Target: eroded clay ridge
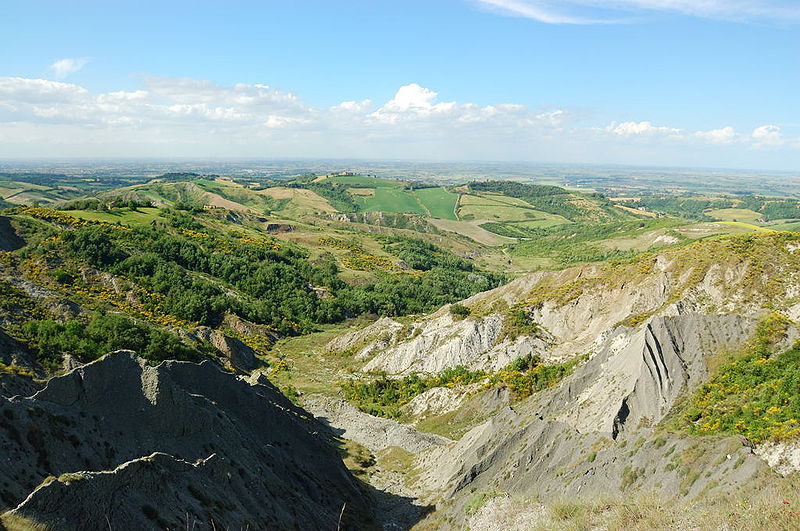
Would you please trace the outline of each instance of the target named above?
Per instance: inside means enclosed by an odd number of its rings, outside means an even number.
[[[371,524],[370,503],[361,487],[345,468],[336,451],[324,437],[325,429],[306,412],[292,404],[265,379],[252,384],[222,371],[211,363],[166,362],[152,368],[130,352],[120,351],[49,381],[45,387],[30,397],[0,398],[0,446],[3,464],[0,468],[0,507],[14,518],[30,519],[57,529],[144,529],[158,527],[174,529],[336,529],[343,505],[342,528],[364,528]]]

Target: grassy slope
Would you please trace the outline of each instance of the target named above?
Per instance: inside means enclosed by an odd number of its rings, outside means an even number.
[[[720,221],[731,221],[754,222],[758,220],[762,217],[762,214],[749,209],[729,208],[727,209],[719,209],[708,211],[706,214]]]
[[[459,196],[442,188],[427,188],[425,189],[414,190],[414,194],[427,210],[431,217],[449,220],[457,220],[455,213],[456,202]]]
[[[414,214],[427,215],[426,210],[413,194],[399,188],[380,187],[375,189],[375,194],[372,196],[362,196],[357,199],[362,211],[373,212],[414,213]]]
[[[163,220],[160,214],[162,209],[142,207],[134,211],[127,209],[122,209],[111,212],[107,212],[80,210],[72,210],[67,213],[78,218],[93,221],[98,221],[115,224],[120,223],[124,225],[137,226],[149,225],[152,221]]]

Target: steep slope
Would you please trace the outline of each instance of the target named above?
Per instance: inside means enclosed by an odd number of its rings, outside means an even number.
[[[790,320],[800,318],[800,234],[774,233],[713,239],[645,256],[639,260],[536,273],[462,301],[470,314],[464,319],[447,307],[402,327],[388,320],[331,342],[329,348],[354,349],[364,361],[364,371],[385,371],[398,376],[418,372],[434,374],[456,365],[495,372],[522,355],[535,354],[546,364],[569,359],[586,359],[562,380],[524,400],[513,402],[451,444],[437,446],[418,454],[414,467],[422,472],[416,485],[428,502],[438,502],[438,511],[424,523],[433,527],[465,522],[464,508],[474,493],[497,491],[547,500],[654,492],[667,503],[679,497],[697,498],[743,494],[761,483],[778,477],[761,448],[740,436],[696,436],[663,428],[660,424],[686,398],[707,382],[716,365],[733,353],[747,351],[767,316],[780,315],[786,329],[776,336],[775,350],[786,348],[800,335],[800,327]]]
[[[28,518],[59,529],[146,528],[157,526],[172,528],[289,529],[336,528],[343,505],[347,504],[342,526],[359,529],[370,525],[369,499],[322,435],[325,429],[308,414],[291,403],[263,378],[253,385],[220,370],[211,363],[164,362],[155,368],[122,350],[49,381],[43,389],[32,396],[1,399],[0,444],[5,459],[0,471],[1,501],[14,517]]]
[[[436,373],[447,367],[460,364],[469,368],[497,370],[516,358],[532,352],[553,361],[602,351],[621,325],[628,330],[626,337],[616,341],[627,343],[633,340],[634,331],[648,323],[652,316],[717,315],[732,313],[754,320],[770,308],[795,319],[800,317],[800,235],[793,233],[772,233],[732,237],[700,242],[655,254],[648,254],[634,261],[577,267],[560,271],[544,271],[525,276],[497,289],[478,294],[462,302],[472,313],[464,320],[455,319],[446,307],[413,324],[413,333],[406,338],[397,337],[386,346],[370,343],[361,346],[361,351],[373,356],[363,369],[398,374],[416,372]]]

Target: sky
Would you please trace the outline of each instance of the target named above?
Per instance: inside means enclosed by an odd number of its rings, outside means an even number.
[[[709,167],[800,171],[800,0],[384,0],[182,1],[2,0],[3,44],[0,48],[0,158],[352,158],[475,161],[515,161]]]

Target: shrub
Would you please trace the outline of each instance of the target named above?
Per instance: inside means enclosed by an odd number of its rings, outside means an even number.
[[[450,305],[449,311],[451,315],[455,318],[459,320],[463,319],[467,317],[471,314],[471,309],[459,303],[454,303]]]

